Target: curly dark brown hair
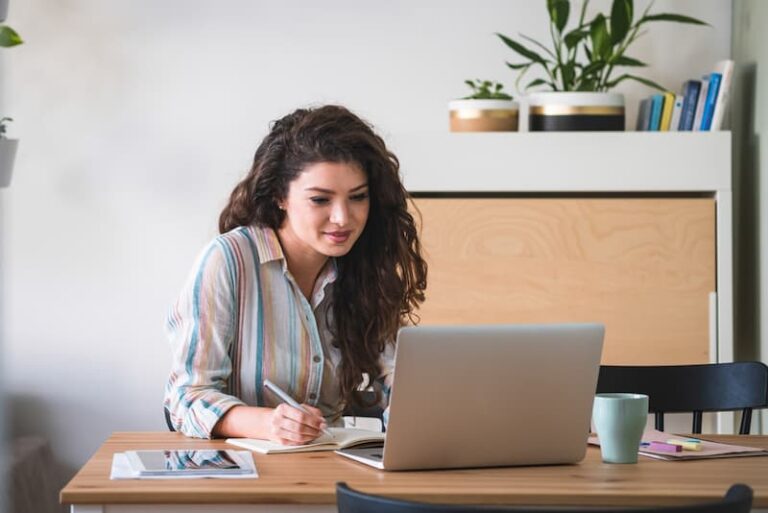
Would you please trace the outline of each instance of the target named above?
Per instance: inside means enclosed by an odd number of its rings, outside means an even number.
[[[277,206],[287,195],[290,183],[309,165],[321,162],[356,164],[365,172],[368,182],[370,205],[368,219],[362,234],[347,254],[337,259],[338,276],[333,289],[333,323],[331,329],[341,354],[338,378],[342,395],[347,402],[361,403],[356,391],[363,382],[363,372],[372,378],[380,374],[378,361],[388,342],[394,344],[398,327],[419,321],[415,311],[423,300],[427,281],[427,266],[422,256],[416,225],[408,209],[408,195],[400,179],[398,158],[386,148],[382,138],[375,134],[371,126],[344,107],[329,105],[316,108],[300,109],[274,122],[270,132],[257,149],[251,171],[235,188],[219,219],[219,229],[222,234],[236,227],[256,224],[278,230],[285,218],[285,212]]]

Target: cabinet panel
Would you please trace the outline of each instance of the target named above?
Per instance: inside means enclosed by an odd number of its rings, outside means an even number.
[[[421,214],[422,241],[429,266],[427,298],[419,312],[423,324],[580,322],[597,321],[607,325],[603,364],[700,363],[709,362],[709,293],[716,290],[715,204],[712,198],[423,198],[414,200]]]

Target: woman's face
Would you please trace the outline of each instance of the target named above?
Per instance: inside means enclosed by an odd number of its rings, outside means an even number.
[[[369,196],[367,178],[364,172],[355,164],[347,163],[322,162],[309,165],[289,185],[287,196],[279,205],[285,211],[286,217],[279,231],[284,251],[295,256],[299,252],[307,256],[312,253],[328,257],[337,257],[348,253],[361,234],[366,224],[369,211]]]

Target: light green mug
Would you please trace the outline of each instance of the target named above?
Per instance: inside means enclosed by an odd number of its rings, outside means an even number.
[[[646,424],[648,412],[648,395],[625,393],[606,393],[596,395],[594,400],[593,415],[593,421],[598,435],[603,461],[607,463],[636,463],[642,435]]]

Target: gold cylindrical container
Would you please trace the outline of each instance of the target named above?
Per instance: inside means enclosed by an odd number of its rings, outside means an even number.
[[[454,132],[509,131],[517,131],[519,122],[519,111],[517,102],[509,100],[456,100],[449,103],[450,117],[450,130]]]

